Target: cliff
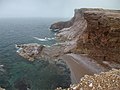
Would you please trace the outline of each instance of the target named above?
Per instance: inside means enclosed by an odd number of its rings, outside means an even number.
[[[52,30],[56,30],[56,29],[60,30],[64,28],[67,28],[73,25],[73,18],[71,21],[61,22],[57,22],[51,25],[50,29]]]
[[[41,48],[37,44],[38,48],[35,45],[35,49],[33,44],[32,47],[30,44],[26,45],[25,46],[22,50],[20,46],[21,51],[20,49],[19,53],[20,55],[26,58],[33,60],[36,58],[42,58],[40,57],[49,58],[56,58],[67,53],[70,53],[83,54],[93,59],[99,63],[100,64],[106,67],[106,66],[110,68],[120,68],[120,10],[114,10],[96,9],[86,8],[84,8],[80,9],[75,9],[75,13],[73,18],[69,21],[65,22],[60,22],[52,24],[50,28],[54,30],[59,28],[59,32],[57,32],[56,37],[57,39],[62,41],[62,43],[60,43],[57,45],[53,45],[50,47],[45,47],[41,49],[38,49]]]
[[[56,45],[51,46],[53,47],[46,47],[44,48],[39,50],[39,48],[36,50],[38,53],[39,54],[34,53],[34,46],[27,45],[28,48],[21,49],[21,52],[23,49],[23,51],[20,55],[28,58],[28,56],[35,58],[38,57],[45,56],[53,57],[57,57],[64,54],[69,53],[85,54],[86,55],[97,61],[98,61],[98,63],[107,65],[112,63],[116,63],[120,64],[120,23],[120,11],[118,10],[109,10],[99,9],[84,8],[80,9],[75,9],[75,13],[73,18],[69,21],[65,22],[60,22],[52,24],[50,28],[54,30],[59,28],[59,32],[57,32],[57,36],[56,34],[57,39],[63,41],[62,43],[56,46]],[[39,53],[41,50],[42,50],[42,53]],[[33,52],[31,49],[33,47]],[[28,54],[32,54],[33,55],[28,55]],[[60,49],[61,47],[61,51]],[[29,52],[30,51],[32,52]]]
[[[42,58],[47,58],[47,60],[53,60],[59,59],[59,57],[65,55],[63,54],[73,53],[79,55],[84,55],[85,57],[89,57],[96,62],[100,66],[101,66],[108,69],[106,70],[109,70],[113,68],[120,69],[120,10],[111,10],[82,8],[83,9],[76,9],[75,12],[74,16],[70,21],[62,22],[55,23],[51,25],[50,29],[57,31],[56,30],[56,29],[60,31],[56,33],[56,38],[62,42],[57,45],[53,45],[50,47],[43,46],[38,44],[29,44],[17,45],[20,49],[18,53],[25,58],[30,59],[28,60],[32,61],[37,58],[37,59]],[[77,89],[84,90],[96,90],[100,87],[100,90],[119,90],[120,88],[118,84],[120,83],[120,70],[116,70],[98,75],[83,77],[83,79],[79,84],[71,86],[68,90],[79,90]],[[75,63],[79,65],[80,61],[78,59],[77,63],[73,58],[74,63]],[[85,65],[84,59],[81,59]],[[96,86],[98,87],[93,87],[93,84]],[[101,83],[101,79],[103,83],[104,81],[104,84]],[[83,82],[83,81],[87,79],[87,81]],[[92,79],[93,81],[92,85],[91,83]],[[61,88],[57,89],[61,90]],[[92,62],[93,61],[89,60],[90,61]],[[77,66],[75,69],[76,70]],[[106,87],[105,89],[103,88]]]
[[[57,35],[57,38],[61,40],[66,41],[66,40],[73,43],[69,45],[65,48],[65,52],[70,52],[82,54],[86,54],[92,58],[96,60],[100,63],[104,64],[103,60],[104,61],[107,61],[105,62],[107,65],[108,61],[107,63],[108,60],[110,64],[111,63],[115,62],[120,64],[120,11],[118,10],[113,10],[95,9],[91,9],[84,8],[80,9],[76,9],[75,11],[75,14],[73,18],[69,21],[66,22],[72,22],[72,25],[70,26],[68,25],[66,29],[66,25],[62,26],[65,27],[61,30],[59,32]],[[57,22],[57,25],[53,24],[59,29],[60,29]]]
[[[81,51],[83,53],[87,53],[88,55],[96,60],[99,60],[99,62],[104,61],[114,61],[118,63],[120,63],[120,13],[115,12],[111,11],[87,11],[84,13],[84,17],[87,22],[87,27],[85,31],[83,32],[81,36],[79,36],[79,40],[77,42],[77,49],[81,50],[79,49],[83,48],[84,49],[83,52]],[[85,50],[87,51],[84,52],[84,50]]]

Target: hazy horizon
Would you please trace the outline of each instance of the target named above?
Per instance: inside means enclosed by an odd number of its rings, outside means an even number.
[[[120,4],[119,6],[120,1],[118,0],[90,0],[92,1],[86,0],[75,0],[77,1],[73,0],[18,0],[20,1],[16,0],[0,0],[0,18],[18,18],[23,17],[21,18],[28,17],[44,17],[42,18],[51,17],[58,17],[62,18],[63,17],[67,17],[65,18],[73,16],[74,10],[74,9],[83,8],[100,8],[111,9],[115,9],[119,10],[120,8]]]

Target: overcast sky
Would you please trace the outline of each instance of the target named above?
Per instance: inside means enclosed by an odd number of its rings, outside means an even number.
[[[112,9],[120,9],[120,0],[0,0],[0,15],[1,19],[3,17],[69,17],[73,16],[73,12],[75,11],[72,11],[76,8],[96,7]]]

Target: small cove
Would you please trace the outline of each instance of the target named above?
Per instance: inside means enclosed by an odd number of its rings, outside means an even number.
[[[65,73],[63,73],[61,72],[61,68],[57,67],[60,65],[58,64],[50,63],[47,61],[41,60],[37,60],[34,62],[29,62],[25,59],[19,56],[16,52],[15,44],[34,43],[36,43],[46,45],[51,45],[56,43],[57,42],[53,39],[43,42],[32,37],[46,38],[44,37],[53,38],[54,38],[54,32],[50,32],[48,28],[53,21],[57,21],[59,19],[45,19],[35,18],[31,18],[25,19],[27,18],[18,19],[12,18],[10,19],[0,19],[0,65],[2,65],[2,67],[0,69],[0,86],[6,89],[7,90],[27,90],[27,88],[30,88],[32,90],[52,90],[60,86],[64,87],[68,87],[71,81],[70,80],[69,71],[67,67],[65,65],[66,70]]]

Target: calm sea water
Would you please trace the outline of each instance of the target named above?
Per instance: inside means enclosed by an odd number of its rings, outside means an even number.
[[[37,43],[41,44],[50,45],[56,43],[56,41],[55,40],[51,40],[43,42],[36,39],[33,37],[43,38],[47,37],[49,38],[53,38],[54,36],[54,32],[50,32],[49,29],[50,25],[55,21],[60,20],[58,19],[48,19],[32,18],[21,18],[17,19],[13,18],[9,19],[0,19],[0,87],[4,87],[7,90],[27,90],[27,88],[30,88],[30,90],[52,90],[59,86],[68,87],[70,83],[70,79],[69,72],[66,71],[65,73],[61,72],[61,68],[57,67],[60,65],[53,64],[43,60],[38,60],[34,62],[29,62],[25,59],[19,56],[16,52],[15,44],[32,43]]]

